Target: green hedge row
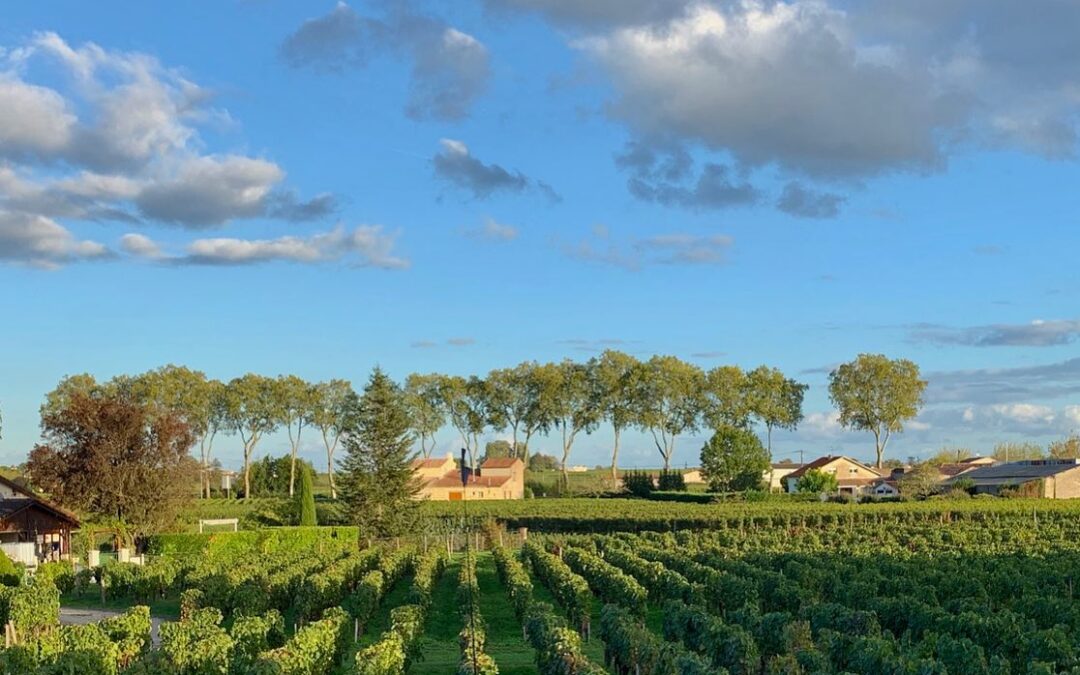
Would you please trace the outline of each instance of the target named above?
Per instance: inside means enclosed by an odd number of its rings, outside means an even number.
[[[336,546],[356,546],[360,531],[355,527],[278,527],[235,532],[197,533],[164,533],[150,536],[147,541],[147,553],[172,557],[237,556],[255,550],[265,554],[290,553],[316,548],[323,543],[332,543]]]

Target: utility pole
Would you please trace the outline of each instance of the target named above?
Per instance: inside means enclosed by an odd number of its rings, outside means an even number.
[[[466,465],[466,450],[461,448],[461,477],[463,488],[462,497],[466,534],[466,556],[465,565],[469,564],[471,559],[475,569],[475,561],[472,557],[473,553],[470,549],[470,539],[468,511],[467,486],[470,478],[473,474],[480,475],[480,470]],[[470,642],[472,646],[472,671],[475,675],[478,671],[478,660],[475,627],[475,601],[473,596],[474,584],[469,583],[469,618]]]

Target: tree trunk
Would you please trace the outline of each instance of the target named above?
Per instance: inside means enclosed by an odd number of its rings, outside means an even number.
[[[616,489],[618,484],[617,463],[619,448],[621,431],[618,427],[614,427],[614,443],[611,468],[612,488],[614,490]]]
[[[576,431],[571,432],[568,437],[565,423],[563,426],[563,453],[561,465],[561,477],[562,487],[564,491],[568,492],[568,478],[567,463]]]
[[[525,442],[522,450],[521,457],[527,471],[529,465],[529,445],[531,440],[532,430],[527,430],[525,436]],[[515,454],[518,452],[515,448]]]
[[[333,499],[337,499],[336,489],[334,481],[334,475],[333,456],[336,449],[336,445],[338,444],[339,436],[335,436],[333,443],[330,442],[325,428],[322,428],[322,434],[327,452],[327,459],[328,473],[331,495]]]
[[[244,471],[245,499],[251,499],[250,484],[250,459],[254,449],[255,445],[257,439],[253,436],[249,441],[244,443]]]
[[[303,425],[301,421],[298,425],[295,440],[293,439],[291,424],[288,429],[291,449],[290,481],[289,484],[289,494],[290,498],[294,496],[295,492],[296,463],[301,433]]]
[[[332,458],[332,450],[328,450],[327,459],[328,457],[328,477],[330,490],[332,499],[337,499],[336,491]]]
[[[213,441],[216,435],[216,429],[208,435],[204,435],[200,443],[200,450],[202,458],[202,466],[203,470],[202,475],[203,480],[202,489],[204,493],[204,497],[210,499],[210,459],[212,452]]]
[[[881,435],[879,430],[876,427],[873,432],[875,437],[876,463],[875,468],[882,469],[883,463],[883,459],[884,445],[881,441]]]
[[[767,430],[767,449],[771,460],[772,456],[771,449],[771,438],[772,424],[766,424]]]

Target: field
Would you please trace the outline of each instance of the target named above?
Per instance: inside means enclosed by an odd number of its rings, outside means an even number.
[[[169,673],[438,674],[469,673],[756,674],[841,673],[1080,673],[1080,606],[1074,588],[1080,568],[1080,506],[1064,503],[1001,500],[864,505],[770,503],[703,505],[579,499],[485,504],[475,520],[462,524],[447,507],[430,507],[425,535],[366,547],[355,528],[274,528],[230,534],[161,536],[153,545],[159,554],[146,566],[111,563],[101,570],[107,607],[134,607],[119,618],[85,627],[57,627],[58,604],[93,604],[102,594],[88,574],[53,563],[31,584],[0,592],[0,606],[19,643],[0,652],[3,673]],[[180,616],[162,624],[156,646],[149,637],[149,606]],[[444,536],[451,521],[471,530]]]

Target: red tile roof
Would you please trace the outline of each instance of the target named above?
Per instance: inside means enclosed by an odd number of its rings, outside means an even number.
[[[500,487],[510,480],[511,476],[470,476],[468,487],[491,488],[495,488]],[[429,488],[447,488],[462,487],[460,473],[456,472],[451,472],[440,478],[434,479],[425,485]]]
[[[509,468],[518,463],[522,463],[520,459],[506,457],[508,458],[493,458],[485,460],[481,465],[481,469],[492,468],[496,469],[501,468]]]
[[[449,458],[419,458],[412,461],[412,468],[440,468],[447,462]]]
[[[877,470],[862,463],[845,456],[836,456],[828,455],[819,458],[803,466],[784,477],[787,479],[800,478],[808,471],[814,469],[819,469],[837,460],[845,460],[874,473],[880,475]],[[845,484],[845,479],[837,476],[838,481],[842,484]],[[849,481],[861,479],[846,479]]]

